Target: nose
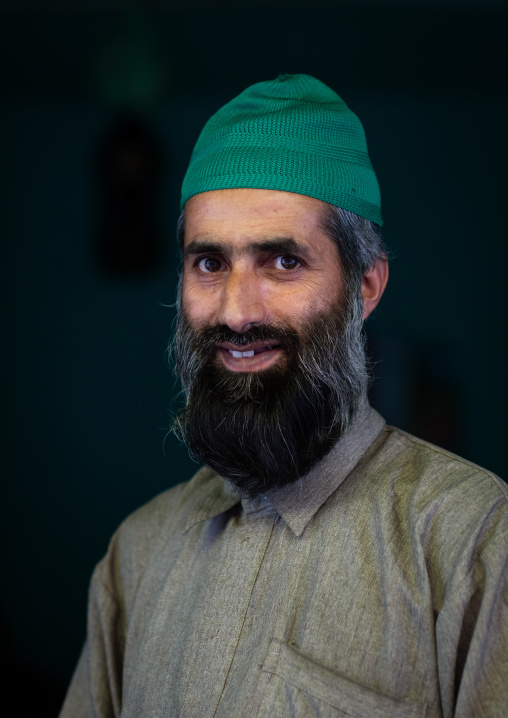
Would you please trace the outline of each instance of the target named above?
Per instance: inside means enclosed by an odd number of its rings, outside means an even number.
[[[227,281],[224,285],[219,315],[220,323],[225,324],[234,331],[241,333],[246,331],[253,326],[263,323],[265,319],[265,304],[263,300],[262,289],[260,282],[254,271],[249,271],[249,269],[233,268],[228,277]]]

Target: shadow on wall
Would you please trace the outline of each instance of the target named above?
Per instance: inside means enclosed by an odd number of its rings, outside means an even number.
[[[368,396],[373,406],[394,425],[402,428],[414,435],[459,455],[467,455],[465,413],[466,386],[459,348],[450,343],[436,341],[411,343],[381,335],[369,334],[367,349],[374,379]]]
[[[2,615],[0,622],[0,669],[2,677],[2,700],[5,710],[9,712],[15,710],[15,715],[21,718],[55,718],[60,711],[65,695],[67,687],[66,683],[58,680],[50,672],[46,673],[41,666],[30,667],[23,655],[19,656],[12,645]]]

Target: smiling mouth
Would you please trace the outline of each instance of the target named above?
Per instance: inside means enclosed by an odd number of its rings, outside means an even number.
[[[235,358],[248,358],[258,354],[276,349],[281,348],[281,344],[273,344],[253,349],[241,351],[238,350],[228,349],[229,353]]]
[[[283,347],[280,343],[268,341],[266,344],[260,341],[251,344],[244,347],[239,347],[231,343],[217,344],[217,349],[222,361],[229,370],[234,371],[256,371],[264,369],[268,367],[280,357]]]

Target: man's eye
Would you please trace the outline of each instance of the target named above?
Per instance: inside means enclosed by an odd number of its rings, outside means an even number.
[[[298,268],[300,266],[300,262],[295,258],[291,256],[283,255],[275,258],[275,266],[277,269],[290,270]]]
[[[221,268],[221,261],[213,257],[206,257],[199,260],[198,265],[199,270],[205,273],[211,273],[219,271]]]

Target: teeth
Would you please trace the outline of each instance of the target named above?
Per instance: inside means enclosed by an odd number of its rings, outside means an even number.
[[[243,352],[233,350],[229,350],[233,357],[237,358],[250,357],[254,356],[254,350],[247,351]]]
[[[230,354],[235,358],[246,358],[254,356],[256,352],[253,350],[245,351],[243,352],[229,349]],[[256,351],[259,353],[271,350],[275,347],[271,346],[262,347]]]

